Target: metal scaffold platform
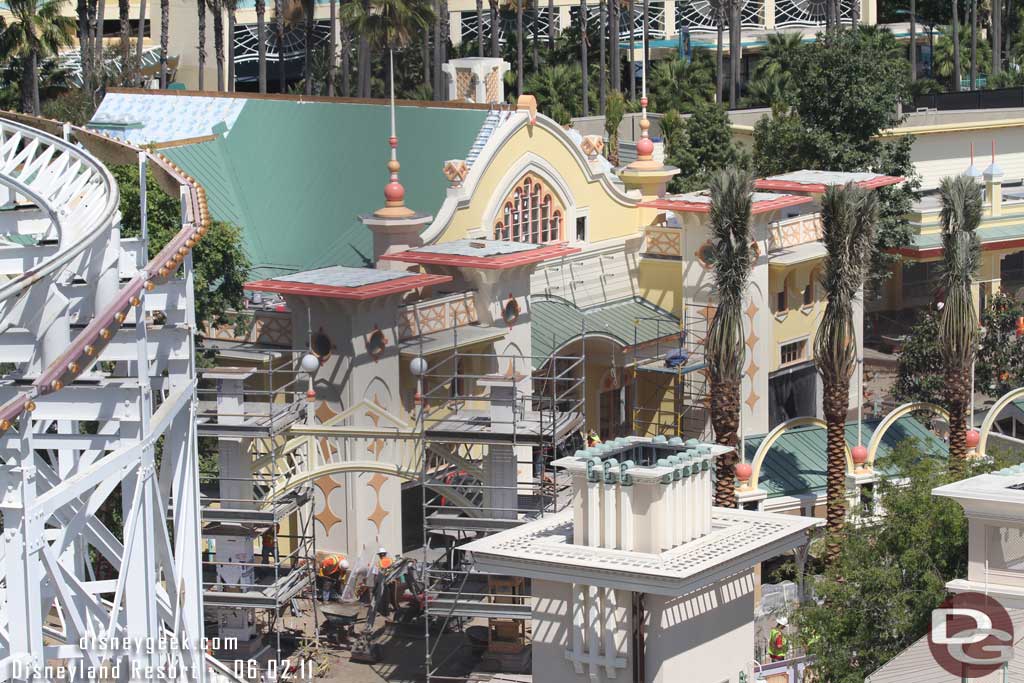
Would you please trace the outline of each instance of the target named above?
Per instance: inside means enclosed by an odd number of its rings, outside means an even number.
[[[568,487],[550,463],[583,447],[585,380],[583,357],[532,358],[527,356],[462,353],[457,350],[424,369],[418,379],[420,448],[424,516],[425,674],[427,681],[470,681],[451,661],[458,648],[483,647],[482,667],[524,668],[529,660],[525,632],[532,612],[523,580],[480,574],[460,547],[469,541],[562,510],[569,502]]]

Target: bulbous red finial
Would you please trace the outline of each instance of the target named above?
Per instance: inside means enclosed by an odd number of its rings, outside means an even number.
[[[752,475],[752,468],[750,464],[743,462],[735,465],[735,470],[736,478],[741,482],[748,482]]]
[[[980,442],[980,433],[976,430],[971,429],[967,431],[966,436],[966,443],[969,448],[976,448]]]
[[[864,445],[859,445],[851,448],[851,455],[853,462],[857,465],[862,465],[867,462],[868,456],[868,450]]]
[[[405,189],[397,179],[394,179],[386,185],[384,189],[384,195],[387,202],[395,203],[404,201]]]
[[[638,156],[643,157],[648,157],[652,155],[654,150],[654,144],[649,137],[641,137],[636,144],[636,148]]]

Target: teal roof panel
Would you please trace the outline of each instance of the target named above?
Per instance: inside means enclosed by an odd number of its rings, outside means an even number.
[[[632,346],[636,343],[641,344],[677,333],[679,328],[678,318],[642,298],[637,297],[607,303],[599,306],[581,309],[567,300],[556,298],[534,298],[531,303],[531,330],[533,355],[537,357],[548,357],[567,343],[580,336],[584,332],[608,337],[624,346]]]
[[[768,492],[769,498],[824,493],[827,485],[827,449],[826,430],[819,426],[804,426],[785,431],[773,445],[763,463],[759,481],[760,488]],[[885,434],[876,457],[885,457],[900,443],[908,439],[915,439],[922,452],[945,457],[947,450],[945,442],[927,428],[925,424],[913,416],[905,416],[897,421]],[[745,442],[746,461],[751,463],[766,435],[749,436]],[[866,447],[880,421],[872,420],[863,422],[861,441]],[[851,449],[858,444],[857,421],[851,421],[846,424],[846,440]]]

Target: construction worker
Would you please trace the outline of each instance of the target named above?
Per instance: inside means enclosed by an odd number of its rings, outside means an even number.
[[[276,536],[280,529],[279,523],[272,528],[268,527],[262,534],[262,564],[269,564],[270,558],[273,556],[276,562],[276,554],[275,550],[276,544]]]
[[[593,447],[602,444],[602,440],[598,434],[595,430],[590,430],[587,439],[587,447]]]
[[[322,600],[329,603],[336,595],[340,597],[342,587],[347,579],[350,564],[345,556],[340,554],[333,554],[325,557],[320,563],[317,579],[318,586],[321,590]]]
[[[784,660],[788,654],[789,640],[786,631],[788,624],[788,620],[785,616],[781,616],[776,621],[776,625],[771,630],[769,635],[768,652],[771,661],[776,662]]]

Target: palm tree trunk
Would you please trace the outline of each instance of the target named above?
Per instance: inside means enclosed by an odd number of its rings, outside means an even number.
[[[961,65],[959,23],[959,11],[958,6],[959,0],[953,0],[952,5],[952,31],[953,53],[954,62],[953,69],[953,91],[960,91],[961,87]]]
[[[258,82],[259,92],[265,94],[267,91],[267,40],[266,21],[265,17],[266,11],[266,0],[256,0],[255,6],[257,18],[258,66]]]
[[[122,85],[128,85],[128,78],[130,71],[129,63],[130,57],[130,41],[131,37],[130,26],[130,9],[128,0],[118,0],[118,7],[119,14],[120,44],[121,76]]]
[[[275,31],[277,43],[279,75],[279,92],[285,93],[287,88],[287,82],[285,62],[284,31],[283,0],[275,0]]]
[[[20,91],[21,109],[23,113],[35,114],[34,106],[34,102],[36,98],[35,93],[38,89],[38,80],[35,73],[34,50],[25,59],[25,63],[21,75]]]
[[[303,3],[304,15],[304,55],[303,76],[305,87],[305,95],[312,95],[312,54],[313,32],[313,21],[314,5],[312,0],[307,0]]]
[[[642,56],[644,73],[649,73],[649,69],[650,65],[649,61],[650,39],[649,28],[650,30],[649,19],[650,9],[649,4],[649,0],[643,0],[642,9],[643,17],[642,21],[643,51]]]
[[[135,69],[141,73],[141,68],[143,49],[143,43],[145,35],[145,30],[147,17],[146,12],[146,0],[140,0],[137,40],[135,51]]]
[[[610,67],[611,89],[617,92],[621,92],[621,67],[619,49],[619,0],[610,0],[609,9],[610,56]]]
[[[524,77],[523,50],[523,5],[526,0],[516,0],[516,13],[517,65],[517,95],[522,95],[524,91],[523,81]]]
[[[484,57],[483,16],[483,0],[476,0],[477,40],[477,53],[478,57]]]
[[[554,0],[548,0],[547,6],[548,34],[548,58],[551,59],[551,53],[554,51],[556,35],[556,23],[557,15]]]
[[[89,29],[89,20],[90,6],[87,0],[78,0],[77,6],[79,47],[82,72],[83,84],[85,89],[91,89],[90,80],[91,82],[91,66],[90,49],[91,41]]]
[[[104,58],[103,41],[106,3],[102,0],[97,0],[95,46],[93,55],[97,66],[97,72],[102,74],[104,70]]]
[[[489,28],[491,48],[491,57],[501,57],[499,40],[500,38],[500,28],[499,7],[498,0],[489,0],[489,14],[490,24]]]
[[[635,11],[634,0],[628,0],[627,8],[629,27],[629,64],[627,68],[627,74],[629,81],[629,86],[630,99],[636,101],[635,53]]]
[[[739,86],[742,56],[742,45],[740,21],[740,9],[737,2],[731,2],[730,7],[730,76],[730,95],[729,100],[730,108],[737,108],[738,102]]]
[[[716,103],[722,104],[724,95],[724,53],[723,49],[724,33],[724,10],[719,8],[716,12],[717,18],[716,76]]]
[[[535,0],[531,7],[531,29],[532,69],[535,74],[540,68],[539,43],[538,29],[539,15],[537,0]]]
[[[917,77],[917,44],[916,21],[916,0],[910,0],[910,53],[911,75],[911,82],[916,81]]]
[[[607,94],[606,89],[607,71],[605,35],[607,31],[606,0],[599,0],[599,94],[599,114],[604,115],[605,111]]]
[[[341,60],[342,78],[342,97],[349,97],[351,92],[350,85],[350,72],[351,66],[350,62],[351,58],[351,38],[346,29],[342,28],[341,33],[342,56]],[[426,78],[425,82],[430,80]]]
[[[329,5],[329,29],[330,33],[329,42],[329,51],[327,81],[327,96],[332,97],[335,95],[336,63],[337,57],[337,33],[338,29],[337,14],[337,5],[336,0],[330,0]]]
[[[581,54],[582,80],[582,99],[581,116],[589,116],[589,74],[588,51],[587,20],[588,9],[587,4],[587,0],[580,0]]]
[[[1001,70],[1002,22],[1002,0],[992,0],[991,15],[991,19],[992,35],[991,39],[992,47],[992,66],[991,71],[992,75],[1000,74]]]
[[[715,379],[712,383],[711,392],[711,417],[716,443],[734,448],[738,447],[738,437],[740,402],[740,384],[736,382],[726,382]],[[715,505],[728,508],[736,508],[735,489],[735,464],[738,456],[735,452],[719,457],[716,463],[716,478]]]
[[[234,40],[236,21],[236,13],[234,0],[230,1],[227,7],[227,16],[228,20],[227,33],[227,62],[228,66],[227,85],[228,92],[235,92],[236,72],[235,65]]]
[[[224,92],[225,70],[224,52],[223,11],[223,7],[220,0],[215,0],[210,7],[213,12],[214,28],[216,72],[217,78],[217,92]]]
[[[429,30],[424,31],[421,48],[423,67],[423,81],[425,85],[431,83],[430,56],[430,33]]]
[[[160,34],[160,85],[161,89],[165,89],[168,84],[168,60],[169,38],[169,0],[160,0],[160,19],[161,23]]]
[[[831,563],[837,559],[840,549],[838,537],[843,528],[846,512],[846,445],[845,426],[849,403],[849,380],[836,382],[826,380],[824,384],[823,407],[824,418],[827,426],[827,488],[826,515],[827,529],[830,535],[826,553],[826,560]]]
[[[968,451],[966,440],[966,434],[968,429],[967,416],[970,399],[971,386],[970,379],[970,370],[958,367],[947,370],[945,383],[947,408],[950,414],[949,427],[949,470],[956,475],[961,475],[965,474]]]
[[[977,86],[977,0],[972,0],[971,11],[971,36],[970,59],[970,90],[975,90]]]
[[[1012,39],[1014,31],[1010,30],[1009,29],[1005,31],[1005,43],[1003,51],[1003,55],[1008,58],[1011,55]],[[1013,0],[1006,0],[1007,4],[1006,9],[1005,16],[1011,19],[1014,15]]]
[[[198,48],[197,56],[198,72],[197,81],[199,91],[204,90],[205,84],[205,76],[206,54],[205,50],[206,42],[206,0],[198,0],[197,4]]]
[[[442,101],[442,78],[443,76],[441,68],[442,63],[441,54],[442,27],[441,12],[441,0],[436,0],[436,13],[434,29],[433,62],[434,69],[433,78],[433,93],[435,101]]]

